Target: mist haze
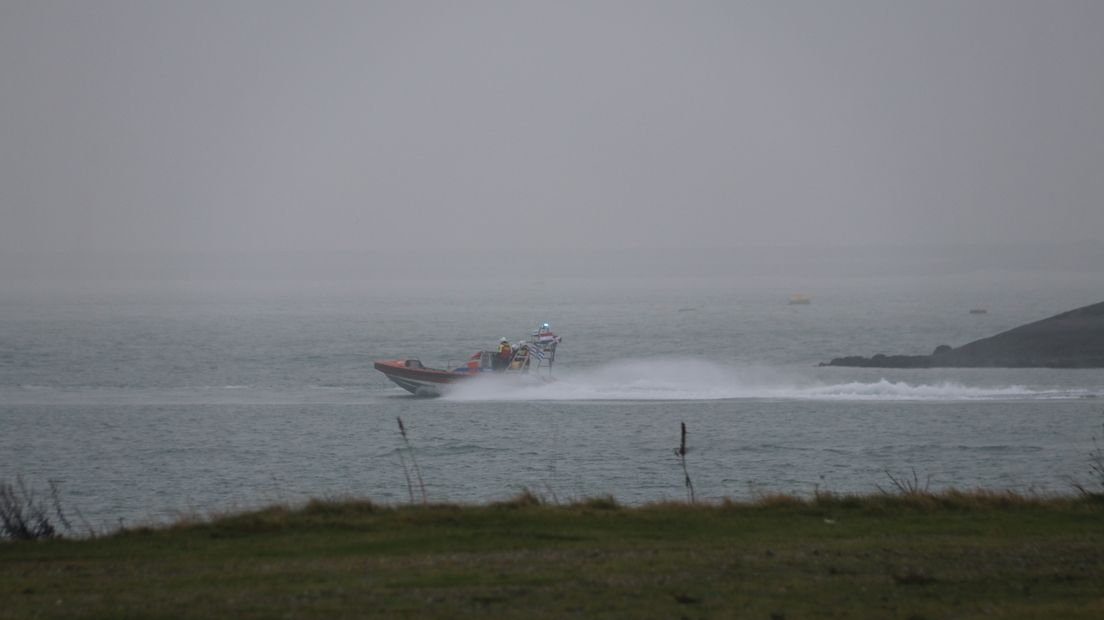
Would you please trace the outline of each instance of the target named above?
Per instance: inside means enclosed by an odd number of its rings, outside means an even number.
[[[785,496],[827,498],[866,494],[883,507],[887,474],[936,491],[963,489],[1023,511],[1102,482],[1099,469],[1104,343],[1104,0],[575,1],[0,0],[0,473],[0,490],[45,488],[62,520],[57,491],[93,535],[169,522],[208,529],[205,517],[270,506],[322,506],[329,523],[329,498],[355,498],[355,512],[415,503],[409,462],[427,505],[531,506],[530,488],[577,507],[681,501],[690,474],[702,505]],[[162,608],[142,573],[123,569],[119,588],[64,558],[63,572],[28,564],[18,610],[77,609],[106,618]],[[455,615],[457,595],[482,610],[517,609],[493,575],[448,574],[449,597],[425,597],[425,580],[405,581],[430,614]],[[223,596],[195,576],[222,575],[225,554],[190,553],[184,574],[216,618],[258,614],[254,596]],[[281,612],[302,615],[348,606],[342,588],[293,589],[289,571],[268,571]],[[1018,601],[973,601],[971,609],[1042,609],[1031,578]],[[713,594],[683,600],[667,583],[660,594],[684,611],[717,609]],[[388,580],[373,579],[388,588],[379,615],[411,614]],[[880,581],[927,589],[931,572],[901,578],[878,568]],[[1053,566],[1092,587],[1066,554]],[[1038,551],[1034,529],[1003,537]],[[935,570],[955,610],[961,587]],[[879,552],[901,568],[925,564]],[[505,588],[530,596],[515,574]],[[361,544],[364,561],[389,560]],[[1028,557],[1026,573],[1051,574]],[[429,566],[401,560],[398,572]]]
[[[7,2],[0,3],[0,277],[373,277],[396,270],[423,273],[661,274],[935,272],[983,268],[1096,270],[1104,262],[1104,72],[1104,4],[1093,2],[756,3],[258,2]]]

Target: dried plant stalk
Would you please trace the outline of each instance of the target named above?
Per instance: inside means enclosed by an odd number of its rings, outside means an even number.
[[[675,449],[675,453],[678,457],[684,473],[684,483],[687,490],[687,495],[689,503],[695,503],[695,494],[692,482],[688,472],[685,458],[688,450],[686,445],[687,431],[685,423],[681,422],[681,438],[679,448]]]
[[[411,459],[420,488],[423,505],[427,504],[427,496],[423,478],[416,460],[412,447],[410,443],[401,417],[397,417],[397,420],[401,435],[403,439]],[[407,473],[408,488],[410,488],[409,474]],[[413,494],[411,489],[411,503],[413,503]],[[405,461],[404,463],[404,471],[405,469]]]

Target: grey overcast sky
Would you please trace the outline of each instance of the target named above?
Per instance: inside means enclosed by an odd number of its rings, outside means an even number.
[[[1104,2],[1056,0],[665,2],[394,1],[370,2],[0,0],[0,243],[5,251],[240,253],[528,247],[536,251],[801,245],[1068,243],[1104,240]]]

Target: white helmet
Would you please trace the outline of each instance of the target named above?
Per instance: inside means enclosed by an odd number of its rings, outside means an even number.
[[[507,342],[507,339],[505,337],[501,337],[500,340],[500,342]]]

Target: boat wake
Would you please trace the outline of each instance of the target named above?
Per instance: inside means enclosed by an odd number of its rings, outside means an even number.
[[[1036,388],[1019,385],[991,386],[973,386],[954,381],[920,382],[898,381],[885,379],[831,383],[783,369],[760,367],[730,367],[699,360],[654,360],[650,361],[621,361],[583,371],[557,373],[555,380],[547,382],[523,382],[495,376],[481,377],[457,385],[444,395],[447,400],[468,401],[505,401],[528,400],[566,401],[605,400],[717,400],[740,399],[830,401],[949,401],[1078,399],[1104,396],[1104,390],[1073,388]]]

